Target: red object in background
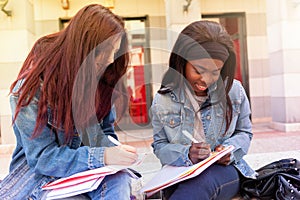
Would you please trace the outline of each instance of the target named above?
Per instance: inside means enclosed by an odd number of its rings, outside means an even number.
[[[133,66],[134,72],[134,77],[135,89],[134,87],[135,93],[135,97],[131,96],[130,101],[130,114],[132,121],[138,124],[147,123],[148,123],[147,103],[146,100],[146,92],[144,74],[144,66],[142,65],[140,66]]]
[[[239,40],[237,39],[235,40],[234,41],[234,45],[236,52],[236,61],[237,63],[235,75],[235,79],[240,80],[238,81],[243,82],[242,78],[240,58],[240,47]]]

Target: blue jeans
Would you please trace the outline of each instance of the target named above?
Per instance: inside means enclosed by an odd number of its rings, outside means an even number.
[[[124,200],[128,200],[130,199],[131,187],[131,183],[130,176],[128,173],[124,172],[119,172],[117,173],[112,175],[106,176],[98,188],[98,189],[88,193],[87,194],[91,200],[109,200],[113,199]]]
[[[237,194],[239,190],[240,184],[240,179],[239,174],[235,167],[231,165],[225,166],[215,164],[211,166],[203,172],[198,176],[180,183],[173,187],[172,195],[168,190],[172,189],[172,187],[163,192],[167,193],[171,196],[167,199],[174,200],[187,200],[185,199],[194,200],[229,200]]]
[[[128,200],[130,199],[131,187],[131,182],[130,175],[127,173],[123,172],[119,172],[117,173],[112,175],[106,176],[97,189],[87,193],[69,197],[58,199],[61,200],[109,200],[113,199]],[[45,198],[41,199],[45,200]]]
[[[117,173],[112,175],[106,176],[97,189],[92,191],[88,193],[78,195],[60,199],[58,200],[110,200],[114,199],[121,200],[130,200],[131,186],[131,182],[130,175],[127,173],[123,172],[119,172]]]

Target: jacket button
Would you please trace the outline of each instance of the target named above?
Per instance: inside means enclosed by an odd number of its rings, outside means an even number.
[[[170,120],[170,125],[174,125],[175,123],[173,119]]]
[[[212,119],[211,118],[211,116],[209,115],[205,118],[208,120]]]

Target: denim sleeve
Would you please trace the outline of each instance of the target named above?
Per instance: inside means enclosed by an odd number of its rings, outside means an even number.
[[[115,139],[119,139],[118,138],[115,132],[114,125],[116,118],[116,113],[114,105],[108,115],[104,118],[101,124],[101,129],[103,130],[105,137],[106,140],[104,142],[106,147],[107,146],[116,146],[109,140],[108,140],[107,136],[109,135],[115,138]]]
[[[152,118],[153,132],[153,136],[154,142],[153,140],[152,146],[154,150],[154,154],[157,156],[160,161],[162,165],[185,166],[190,166],[193,164],[192,163],[188,157],[188,156],[190,145],[175,144],[171,144],[168,140],[167,136],[162,123],[159,116],[158,111],[159,113],[159,105],[152,105],[151,110],[153,115]]]
[[[43,128],[41,134],[34,138],[31,137],[35,127],[37,115],[37,106],[38,102],[35,98],[28,106],[21,108],[19,113],[13,124],[15,134],[19,136],[20,140],[17,144],[22,147],[22,151],[25,153],[28,164],[36,173],[56,177],[66,177],[78,172],[104,166],[103,156],[104,152],[104,147],[92,148],[85,146],[80,147],[76,149],[72,149],[66,145],[59,145],[56,141],[55,134],[47,127]],[[16,96],[12,95],[10,98],[12,113],[15,113],[16,103],[18,99]]]
[[[86,128],[85,133],[87,133],[88,134],[89,146],[94,147],[99,147],[104,146],[106,147],[115,146],[108,138],[107,136],[109,135],[115,138],[116,139],[118,139],[114,129],[114,126],[116,115],[114,107],[112,109],[104,118],[100,123],[92,125]]]
[[[235,162],[236,163],[240,160],[241,160],[244,155],[246,155],[249,149],[251,140],[253,135],[252,132],[252,124],[250,118],[251,111],[250,108],[249,102],[247,97],[245,91],[241,85],[239,90],[241,99],[240,110],[240,112],[236,123],[234,132],[232,136],[223,143],[223,145],[231,145],[235,146],[235,148],[232,154],[231,160]]]

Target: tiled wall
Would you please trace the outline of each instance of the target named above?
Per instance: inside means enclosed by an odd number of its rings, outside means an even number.
[[[8,95],[10,86],[12,82],[16,79],[18,72],[28,52],[31,45],[34,40],[34,31],[33,6],[32,1],[26,0],[21,0],[17,1],[9,1],[6,7],[7,10],[12,10],[12,17],[8,17],[2,12],[0,12],[0,47],[1,51],[0,58],[0,107],[1,139],[0,144],[10,144],[15,143],[15,140],[11,125],[11,114]]]
[[[286,131],[299,130],[300,124],[300,115],[299,111],[300,103],[300,90],[299,86],[300,74],[299,60],[300,54],[300,4],[295,1],[285,1],[275,0],[273,1],[267,0],[268,8],[267,12],[276,10],[278,14],[276,15],[272,12],[268,12],[267,21],[269,44],[270,66],[270,73],[272,89],[271,92],[271,110],[272,120],[275,128]]]
[[[291,123],[300,121],[300,117],[293,105],[299,106],[300,98],[300,90],[294,86],[293,80],[297,82],[300,78],[299,58],[300,50],[297,46],[300,42],[297,36],[300,31],[299,15],[300,7],[296,8],[292,1],[268,0],[268,8],[265,0],[234,0],[230,1],[216,0],[199,0],[201,12],[207,14],[245,12],[246,16],[247,44],[250,94],[252,111],[252,118],[254,122],[275,120],[279,122],[286,122]],[[70,1],[70,11],[64,11],[60,6],[60,1],[44,0],[39,1],[23,0],[9,2],[7,8],[13,8],[13,17],[9,18],[0,12],[0,41],[1,45],[0,64],[0,111],[2,136],[4,129],[12,130],[6,125],[10,117],[8,110],[9,106],[8,99],[5,95],[11,83],[15,78],[29,50],[36,39],[43,35],[59,30],[58,17],[72,16],[83,6],[94,1],[87,0],[77,1]],[[167,43],[165,7],[165,0],[146,1],[142,0],[115,0],[115,7],[114,12],[124,17],[149,15],[149,26],[157,28],[150,31],[150,41],[151,55],[152,70],[153,94],[158,90],[160,81],[167,65],[170,48]],[[282,10],[283,2],[287,9]]]
[[[240,0],[231,1],[209,0],[201,0],[201,6],[202,12],[206,14],[244,12],[246,16],[246,26],[248,62],[249,76],[250,97],[252,112],[252,118],[253,122],[271,121],[270,87],[270,71],[269,66],[268,43],[266,23],[266,5],[265,1],[257,0],[250,1]]]

